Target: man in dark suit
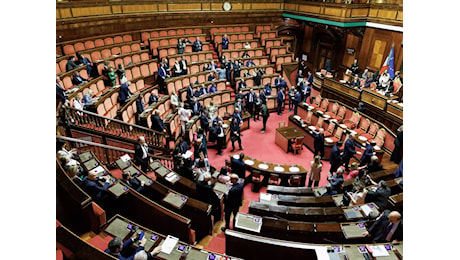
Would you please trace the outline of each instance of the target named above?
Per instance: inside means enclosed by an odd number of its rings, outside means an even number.
[[[135,163],[136,165],[141,167],[142,171],[146,172],[150,169],[149,166],[149,158],[148,154],[153,154],[153,149],[149,147],[148,146],[145,140],[144,136],[139,136],[138,141],[140,143],[135,146],[135,153],[134,157]]]
[[[238,91],[239,91],[247,87],[247,83],[246,85],[244,78],[241,78],[239,83],[238,84]]]
[[[144,103],[140,94],[138,94],[136,101],[136,120],[137,124],[140,124],[140,116],[144,110]]]
[[[202,49],[203,43],[201,42],[199,37],[198,36],[193,44],[193,50],[194,52],[198,52],[202,51]]]
[[[353,65],[352,63],[350,69],[353,75],[358,75],[359,66],[357,60],[358,59],[354,59]]]
[[[373,148],[376,144],[376,142],[372,142],[367,144],[364,152],[360,160],[360,165],[358,166],[363,166],[369,164],[371,160],[371,158],[374,154],[374,150]]]
[[[284,105],[285,96],[284,92],[284,88],[280,88],[279,93],[278,91],[277,102],[277,111],[278,115],[281,115],[282,109],[283,103]]]
[[[255,69],[256,73],[256,74],[253,78],[254,86],[260,86],[262,82],[262,70]]]
[[[340,167],[341,164],[342,166],[342,159],[340,147],[342,146],[342,142],[340,141],[339,141],[332,147],[330,155],[330,164],[331,166],[329,172],[331,174],[337,171],[338,167]]]
[[[221,217],[221,210],[220,199],[218,198],[216,193],[214,192],[213,187],[211,184],[211,174],[207,172],[203,174],[203,180],[197,182],[196,187],[196,189],[197,199],[204,202],[212,205],[211,213],[214,217],[214,222],[220,221]]]
[[[393,211],[388,214],[382,213],[381,215],[367,231],[362,234],[372,238],[372,243],[383,243],[390,242],[395,243],[399,241],[403,241],[403,226],[402,217],[400,213],[396,211]]]
[[[66,102],[67,98],[66,94],[64,89],[59,82],[60,82],[60,79],[57,75],[56,80],[56,100],[62,102],[64,104]]]
[[[132,94],[128,87],[128,86],[132,83],[128,81],[128,82],[121,84],[119,92],[118,99],[121,107],[122,106],[123,106]]]
[[[240,126],[237,120],[235,119],[233,119],[230,125],[230,136],[232,143],[232,147],[233,149],[229,152],[234,152],[235,150],[235,141],[237,141],[239,146],[239,149],[242,150],[244,149],[241,144],[240,130]]]
[[[315,134],[314,141],[314,154],[315,156],[319,154],[320,154],[321,158],[324,156],[324,129],[322,128],[321,127],[316,135]]]
[[[255,94],[252,88],[250,88],[250,90],[245,96],[245,101],[247,110],[250,114],[252,118],[254,115],[254,110],[255,98]]]
[[[208,114],[206,109],[204,109],[201,114],[200,117],[200,123],[201,127],[203,130],[206,136],[209,131],[210,127],[210,124]]]
[[[201,84],[201,85],[199,89],[200,96],[207,94],[208,94],[208,93],[207,89],[204,84]]]
[[[245,155],[243,154],[245,153],[240,153],[239,155],[239,159],[231,158],[231,168],[233,173],[237,174],[239,178],[243,178],[244,180],[246,173],[246,166],[243,160]]]
[[[266,104],[266,101],[262,101],[264,102],[261,102],[261,109],[260,114],[262,117],[263,124],[263,128],[261,129],[261,133],[264,133],[266,130],[266,123],[270,115]]]
[[[379,164],[378,159],[379,158],[375,155],[373,155],[372,157],[371,155],[370,163],[367,165],[368,173],[370,173],[378,171],[383,170],[383,166]],[[397,178],[396,176],[395,178]]]
[[[275,78],[274,83],[275,86],[278,87],[279,87],[280,84],[283,80],[282,76],[280,74],[278,78]]]
[[[219,155],[223,155],[222,153],[223,145],[224,147],[225,137],[225,133],[223,128],[222,125],[223,124],[221,120],[219,120],[218,123],[217,127],[216,125],[217,150],[217,154]]]
[[[73,84],[78,86],[78,85],[88,82],[88,79],[86,79],[80,76],[79,72],[77,71],[75,71],[72,76],[72,82]]]
[[[200,114],[201,110],[202,106],[201,108],[201,103],[199,101],[198,102],[196,97],[194,97],[193,100],[192,112],[193,116],[198,115]]]
[[[103,177],[98,177],[96,172],[92,171],[88,171],[88,176],[84,177],[82,181],[86,191],[87,191],[92,198],[98,200],[103,198],[107,196],[107,190],[111,184],[109,175],[107,175]],[[105,180],[104,185],[102,185],[97,181],[100,180]]]
[[[80,67],[75,63],[76,59],[74,56],[70,56],[67,62],[66,67],[66,72],[68,72],[74,69]]]
[[[225,35],[222,38],[222,48],[223,50],[227,50],[229,46],[229,40],[227,36],[227,34],[223,34]]]
[[[243,64],[242,64],[240,60],[239,62],[238,60],[234,62],[233,79],[235,79],[241,77],[241,68]]]
[[[332,188],[332,190],[336,191],[337,193],[341,193],[342,185],[344,181],[343,174],[343,168],[339,168],[336,172],[336,174],[335,175],[329,174],[327,179],[329,182]]]
[[[343,152],[343,156],[342,157],[345,168],[345,171],[349,171],[349,163],[354,154],[361,154],[361,152],[357,152],[355,149],[355,145],[354,140],[355,134],[351,132],[352,133],[349,133],[347,140],[346,140]]]
[[[259,95],[259,99],[261,104],[265,102],[266,104],[266,96],[265,91],[261,91]]]
[[[159,110],[156,109],[152,115],[151,116],[151,129],[155,131],[162,132],[166,132],[165,126],[163,121],[160,116]]]
[[[298,106],[302,99],[301,97],[301,93],[300,92],[296,90],[294,96],[294,115],[297,115]]]
[[[161,62],[158,69],[158,76],[157,78],[159,86],[159,93],[164,94],[166,94],[166,87],[165,80],[167,76],[167,74],[166,70],[162,64]]]
[[[239,209],[239,208],[242,204],[244,185],[243,183],[239,183],[238,180],[239,180],[238,175],[234,174],[230,174],[230,180],[232,184],[232,188],[229,190],[228,195],[225,195],[224,199],[225,209],[224,207],[225,217],[225,227],[226,228],[222,227],[222,231],[226,231],[224,230],[230,228],[230,219],[232,213],[234,217],[233,220],[233,227],[235,227],[236,219],[236,214],[238,213]]]
[[[231,82],[232,83],[231,79],[231,75],[233,71],[234,67],[234,65],[232,61],[233,60],[227,60],[224,65],[225,65],[225,69],[227,82]]]
[[[308,71],[306,83],[310,86],[312,85],[313,81],[313,76],[311,72],[312,71]]]
[[[184,56],[181,56],[181,59],[179,61],[179,65],[182,72],[181,74],[183,75],[187,75],[187,61]]]
[[[387,206],[387,202],[390,195],[391,197],[391,189],[387,186],[386,181],[382,180],[381,180],[375,189],[376,190],[370,190],[367,194],[365,199],[366,203],[370,202],[374,202],[379,208],[381,212],[385,210]]]
[[[145,185],[144,181],[139,181],[138,179],[134,178],[128,173],[122,173],[122,182],[123,182],[132,188],[139,192],[140,192],[144,189],[144,185]]]
[[[241,125],[242,121],[243,121],[242,117],[242,113],[241,113],[239,108],[238,108],[236,104],[235,106],[234,113],[232,115],[232,120],[237,121],[235,122],[239,125]]]
[[[187,100],[191,100],[193,96],[193,83],[189,83],[191,84],[188,87],[187,85],[186,92],[186,98]]]

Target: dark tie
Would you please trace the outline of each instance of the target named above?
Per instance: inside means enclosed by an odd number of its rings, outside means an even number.
[[[391,239],[391,237],[388,237],[388,235],[390,232],[393,226],[393,223],[390,223],[387,227],[384,234],[384,238],[386,241],[390,241]]]

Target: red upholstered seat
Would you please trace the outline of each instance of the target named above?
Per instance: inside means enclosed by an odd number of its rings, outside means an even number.
[[[63,260],[64,258],[64,256],[62,250],[58,249],[56,251],[56,260]]]
[[[337,102],[335,103],[331,106],[331,110],[326,112],[325,111],[325,115],[327,115],[332,118],[334,118],[337,114],[339,108],[339,104]]]
[[[319,131],[320,128],[322,128],[324,122],[324,118],[323,117],[319,117],[317,122],[315,126],[314,126],[317,132],[318,131]]]
[[[332,122],[330,122],[327,128],[324,132],[324,137],[328,137],[332,136],[333,133],[335,128],[336,124]]]
[[[359,113],[355,112],[354,111],[351,117],[351,118],[343,120],[343,124],[345,124],[346,125],[348,129],[352,129],[357,128],[355,127],[359,124],[361,117],[361,115]]]
[[[370,89],[373,90],[377,89],[376,88],[376,83],[374,82],[373,81],[370,85]]]
[[[398,93],[400,89],[402,86],[402,84],[398,82],[393,82],[393,86],[394,88],[392,94],[394,94]]]
[[[369,127],[369,128],[367,133],[365,133],[359,134],[369,140],[375,137],[377,132],[379,129],[379,128],[378,124],[374,123]]]
[[[363,118],[360,123],[360,124],[357,129],[354,130],[357,134],[362,135],[360,134],[366,133],[370,126],[370,122],[369,119],[367,119]]]
[[[316,111],[322,114],[326,111],[329,103],[328,99],[323,99],[321,102],[321,103],[320,107],[316,108]]]
[[[334,142],[332,143],[336,143],[342,139],[344,129],[340,127],[338,127],[333,137],[330,137],[330,139]]]
[[[386,135],[386,130],[384,128],[380,128],[377,132],[377,133],[375,137],[375,138],[368,139],[370,143],[371,142],[374,141],[378,139],[384,140]]]
[[[312,111],[308,111],[308,112],[304,121],[307,125],[311,125],[313,112]]]
[[[343,106],[339,108],[337,115],[332,118],[336,120],[339,122],[341,122],[344,118],[345,114],[347,110],[345,106]]]
[[[311,105],[312,106],[315,108],[319,108],[321,103],[322,99],[321,95],[318,95],[318,97],[317,95]]]
[[[113,238],[112,236],[108,236],[104,238],[103,238],[99,236],[96,236],[92,238],[88,241],[88,243],[96,248],[101,249],[99,250],[103,251],[108,248],[108,244]]]
[[[301,154],[301,150],[303,149],[303,143],[304,137],[302,136],[303,137],[298,137],[296,138],[294,143],[291,144],[292,148],[294,152],[294,154]]]

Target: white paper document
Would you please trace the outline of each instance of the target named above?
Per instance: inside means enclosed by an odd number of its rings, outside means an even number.
[[[130,160],[132,158],[127,154],[126,154],[121,157],[119,158],[124,162],[126,162]]]
[[[176,245],[179,240],[179,239],[170,235],[168,235],[162,245],[161,253],[162,252],[166,254],[170,254]]]
[[[272,194],[264,193],[260,193],[260,195],[259,200],[262,201],[271,201],[272,196],[270,195]]]
[[[380,245],[376,246],[370,246],[370,248],[372,251],[372,256],[375,257],[385,256],[389,256],[389,254],[385,248],[385,246],[383,245]]]
[[[365,215],[368,216],[369,216],[369,215],[372,211],[372,209],[367,205],[362,205],[361,208]]]
[[[104,173],[105,170],[104,169],[102,166],[99,166],[91,170],[94,171],[98,176],[99,174],[100,173]]]
[[[184,160],[185,159],[191,158],[191,157],[193,154],[194,153],[190,150],[186,151],[186,152],[183,156]]]

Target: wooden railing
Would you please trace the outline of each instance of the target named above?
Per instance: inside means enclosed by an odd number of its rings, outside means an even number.
[[[70,144],[70,147],[75,148],[79,150],[79,152],[92,151],[97,158],[104,164],[114,166],[119,158],[124,155],[128,153],[131,158],[134,158],[134,150],[127,149],[106,145],[83,140],[81,139],[67,137],[61,136],[57,136],[56,138]],[[154,154],[148,154],[151,158],[156,160],[160,160],[162,164],[166,167],[170,169],[174,168],[173,162],[171,157],[162,156]]]
[[[83,110],[84,111],[68,107],[64,109],[64,115],[62,116],[71,127],[73,125],[89,129],[113,136],[122,136],[132,140],[136,140],[138,136],[144,136],[147,143],[157,150],[161,151],[165,154],[170,154],[169,143],[169,137],[163,133],[151,130],[151,129],[119,120],[98,115],[98,114]]]

